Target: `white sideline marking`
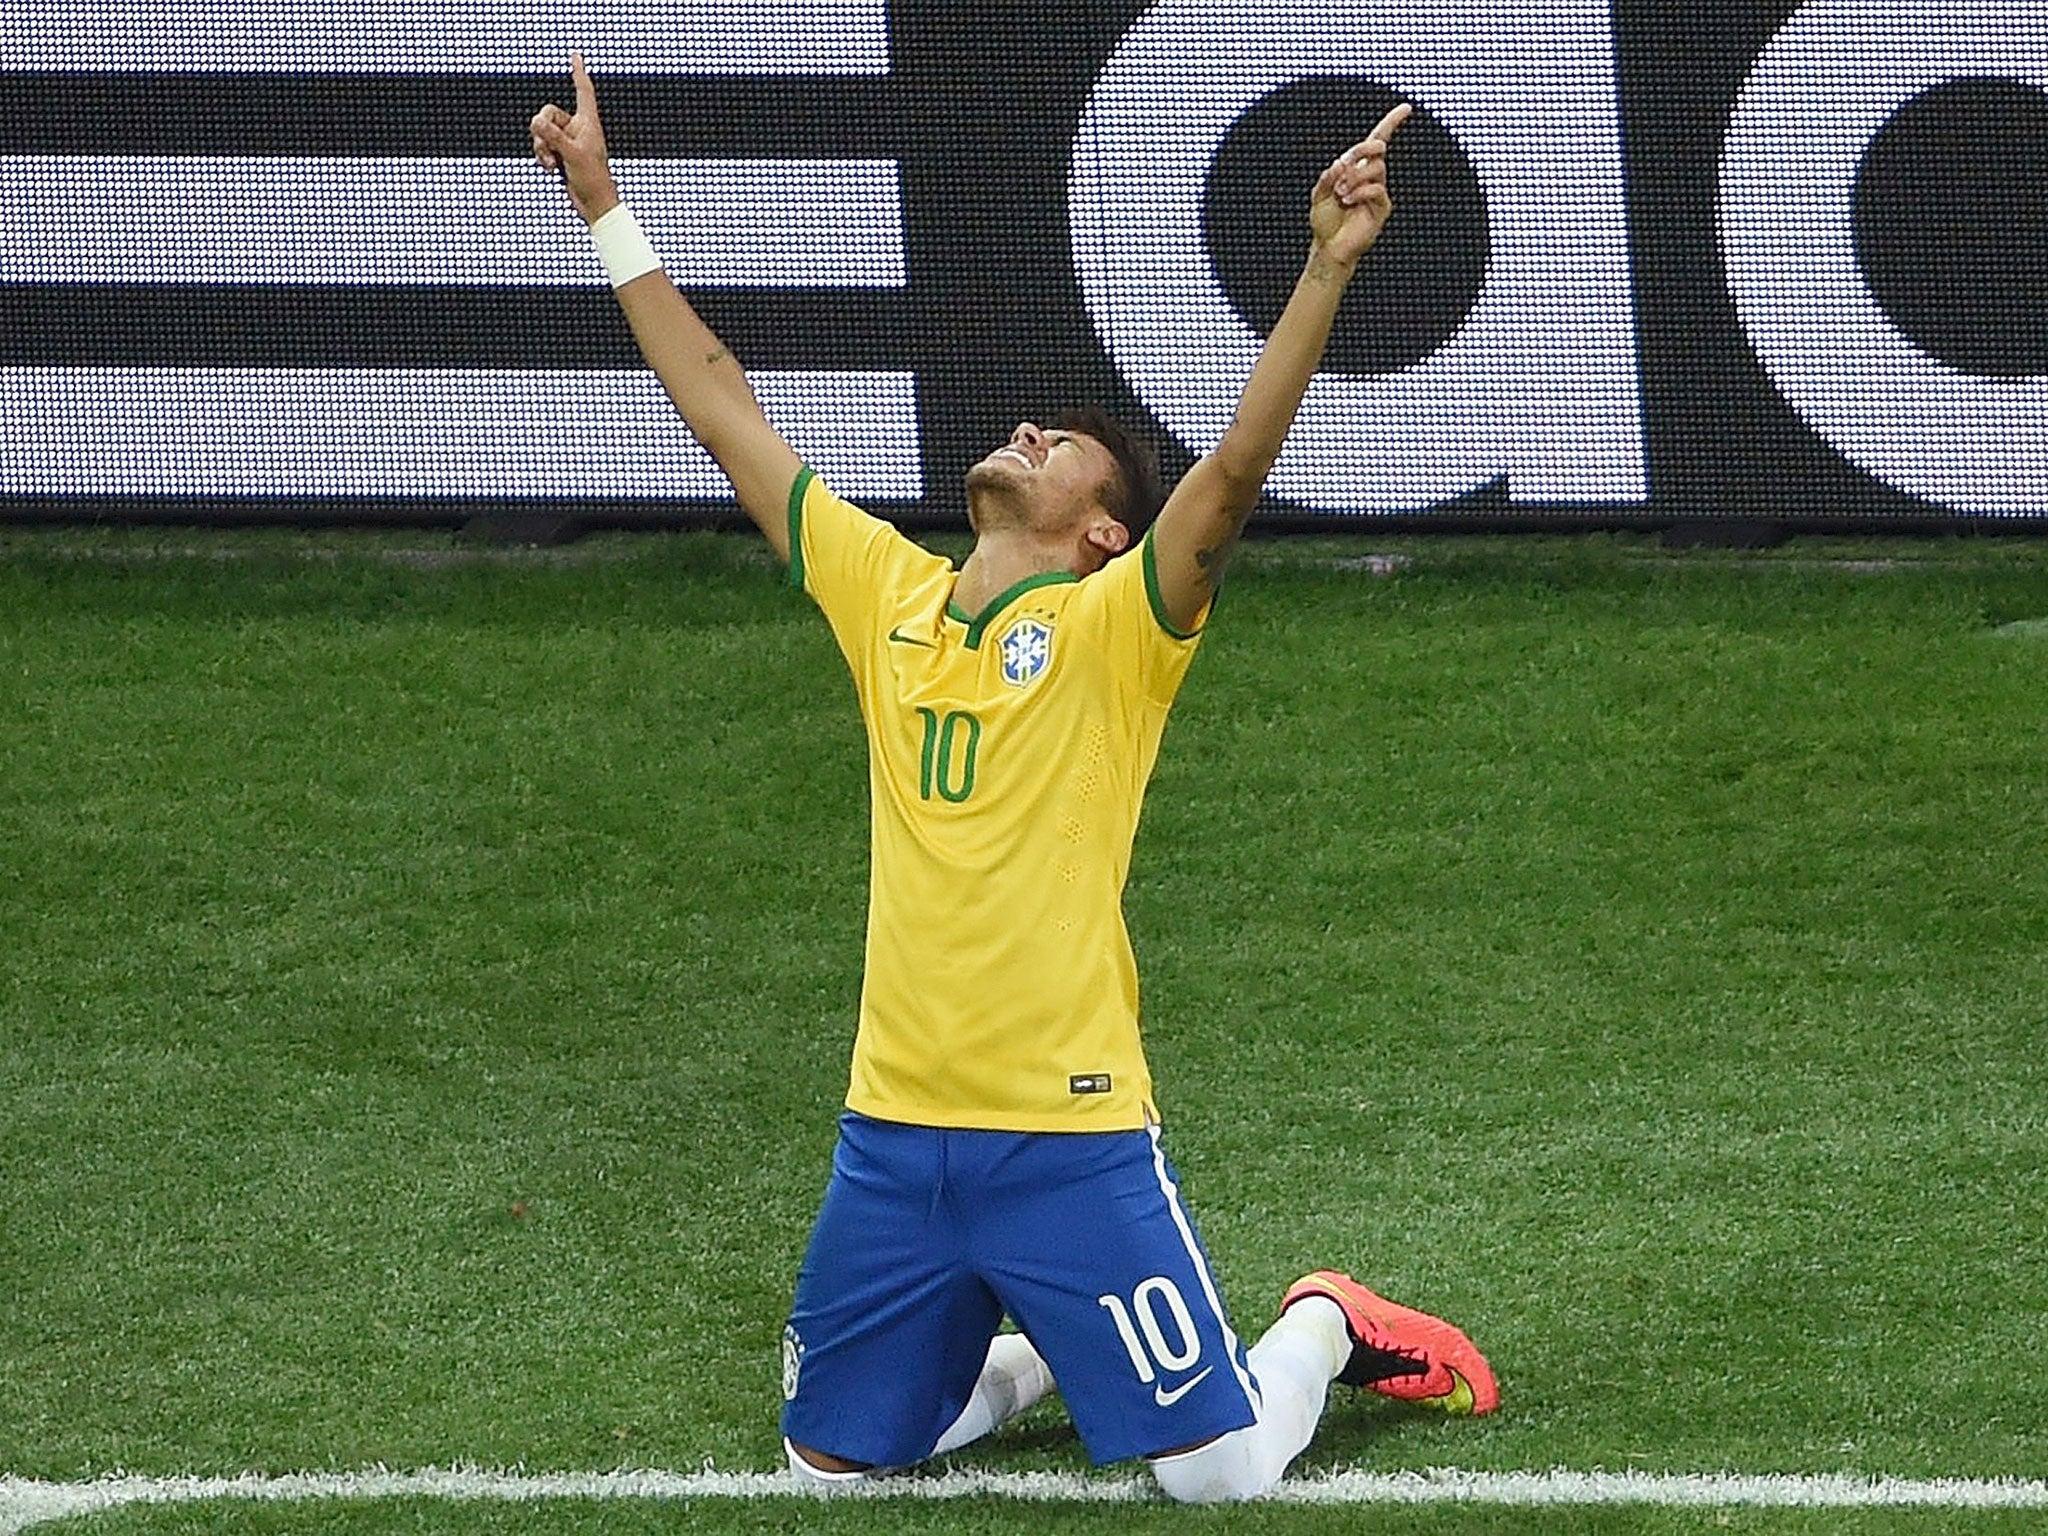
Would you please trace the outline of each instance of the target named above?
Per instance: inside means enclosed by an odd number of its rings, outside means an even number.
[[[2037,1480],[1910,1479],[1832,1475],[1653,1474],[1569,1471],[1488,1473],[1453,1469],[1383,1473],[1343,1470],[1290,1479],[1268,1498],[1276,1502],[1322,1505],[1472,1503],[1510,1505],[1613,1505],[1847,1508],[2048,1509],[2048,1482]],[[437,1498],[458,1501],[754,1499],[803,1496],[784,1473],[648,1471],[532,1474],[459,1468],[210,1478],[113,1476],[73,1484],[0,1477],[0,1536],[15,1536],[33,1526],[136,1504],[169,1504],[228,1499],[279,1502],[337,1499]],[[880,1480],[841,1496],[938,1500],[990,1495],[1037,1502],[1146,1503],[1162,1499],[1147,1476],[955,1470]]]

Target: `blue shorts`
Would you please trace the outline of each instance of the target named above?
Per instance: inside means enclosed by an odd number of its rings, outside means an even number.
[[[801,1270],[785,1343],[783,1432],[791,1441],[848,1460],[887,1468],[924,1459],[966,1405],[1002,1316],[1011,1317],[1043,1356],[1091,1459],[1099,1463],[1179,1449],[1255,1422],[1257,1393],[1155,1129],[1104,1133],[1019,1133],[912,1126],[844,1114],[831,1177]]]

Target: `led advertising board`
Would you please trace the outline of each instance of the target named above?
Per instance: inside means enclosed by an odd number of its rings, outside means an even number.
[[[569,49],[591,59],[621,180],[677,280],[747,366],[767,411],[840,490],[906,522],[957,523],[963,472],[1020,419],[1098,400],[1157,435],[1171,472],[1214,443],[1305,252],[1305,197],[1317,169],[1403,98],[1418,108],[1391,156],[1396,218],[1349,295],[1328,355],[1268,487],[1270,520],[1654,526],[1698,518],[1869,525],[2048,519],[2048,9],[2042,0],[1653,0],[1175,0],[958,6],[866,0],[208,0],[15,0],[0,30],[12,126],[0,173],[0,516],[450,521],[495,508],[664,525],[730,516],[729,490],[647,377],[561,189],[526,157],[525,120],[542,100],[566,100]]]

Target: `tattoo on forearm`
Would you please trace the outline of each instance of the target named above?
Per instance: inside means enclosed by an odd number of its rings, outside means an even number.
[[[1229,529],[1213,544],[1195,549],[1194,558],[1197,566],[1212,588],[1218,586],[1234,554],[1245,526],[1249,519],[1251,509],[1247,508],[1231,516]]]
[[[1351,269],[1336,263],[1318,253],[1308,264],[1303,275],[1305,280],[1319,287],[1346,288],[1352,277]]]
[[[707,366],[714,366],[728,356],[728,350],[725,346],[721,345],[705,356],[704,361]]]

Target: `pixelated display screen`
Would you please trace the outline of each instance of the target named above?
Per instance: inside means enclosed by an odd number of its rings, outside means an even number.
[[[0,168],[0,516],[174,516],[443,521],[485,509],[557,510],[657,525],[729,516],[729,489],[646,374],[562,189],[526,157],[526,119],[543,100],[566,100],[569,50],[590,58],[622,184],[678,282],[746,365],[767,411],[807,459],[843,492],[913,524],[958,523],[964,470],[1022,419],[1097,400],[1156,434],[1171,473],[1214,444],[1306,254],[1306,197],[1318,169],[1403,98],[1418,108],[1390,155],[1395,220],[1357,279],[1268,491],[1268,519],[1580,525],[1739,517],[1809,523],[2048,519],[2048,11],[2036,0],[1819,0],[1675,6],[1666,0],[990,0],[971,6],[855,0],[122,0],[12,0],[0,29],[11,128]]]

